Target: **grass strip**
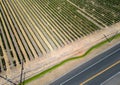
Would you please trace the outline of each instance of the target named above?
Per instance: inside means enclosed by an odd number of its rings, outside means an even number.
[[[71,61],[77,59],[84,57],[89,54],[89,53],[95,49],[96,49],[109,42],[107,41],[109,40],[105,40],[93,46],[87,51],[85,52],[86,53],[81,56],[77,56],[72,58],[67,59],[52,67],[34,76],[24,81],[24,84],[26,84],[41,77],[50,72],[63,65],[66,63]],[[110,38],[108,39],[111,41],[114,39],[112,38],[116,39],[120,38],[120,34],[116,34],[118,35],[113,36]],[[19,83],[19,85],[20,85],[20,84]],[[21,85],[22,85],[22,84],[21,83]]]

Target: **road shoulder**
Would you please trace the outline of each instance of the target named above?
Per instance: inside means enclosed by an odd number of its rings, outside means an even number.
[[[119,37],[118,39],[116,39],[112,41],[109,43],[107,43],[99,48],[98,48],[90,53],[90,54],[83,58],[82,58],[68,62],[54,70],[48,73],[42,77],[34,81],[31,81],[33,82],[26,84],[29,85],[37,85],[41,84],[42,85],[47,85],[59,78],[72,70],[86,62],[90,60],[96,56],[107,50],[111,48],[117,44],[120,43],[119,39],[120,41]],[[79,53],[74,56],[79,56],[80,54]],[[38,83],[39,81],[39,84]]]

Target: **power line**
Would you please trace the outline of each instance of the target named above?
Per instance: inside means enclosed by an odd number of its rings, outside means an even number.
[[[103,34],[107,41],[110,42],[111,42],[107,37],[105,34]]]
[[[21,66],[21,70],[20,81],[20,85],[24,85],[24,83],[22,83],[23,73],[24,68],[23,64],[23,60],[22,59]]]
[[[18,85],[12,81],[11,80],[4,77],[0,75],[0,77],[9,82],[13,84],[14,85]]]
[[[110,39],[104,34],[103,34],[107,41],[110,42],[112,41],[119,32],[117,31],[114,35],[114,37],[113,35],[111,39]]]

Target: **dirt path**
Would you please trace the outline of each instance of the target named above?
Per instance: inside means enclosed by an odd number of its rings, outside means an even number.
[[[51,67],[57,64],[66,59],[76,56],[76,54],[82,55],[85,52],[92,46],[106,39],[104,36],[105,34],[108,37],[112,36],[117,33],[115,32],[120,32],[120,22],[116,24],[111,26],[111,27],[106,28],[95,32],[89,35],[79,39],[72,43],[70,43],[65,46],[58,49],[47,54],[40,58],[36,58],[36,59],[26,64],[24,64],[24,70],[26,79],[31,77]],[[41,85],[46,85],[48,84],[55,79],[58,78],[66,72],[68,71],[79,64],[79,65],[84,63],[93,57],[93,56],[89,57],[86,57],[79,60],[74,61],[70,62],[72,64],[66,63],[66,65],[60,67],[54,71],[49,74],[46,75],[41,78],[34,81],[27,85],[40,85],[41,82]],[[12,70],[7,73],[3,74],[4,75],[8,75],[6,76],[14,81],[12,82],[19,82],[20,78],[20,73],[21,68],[19,67],[17,68],[16,68]],[[6,81],[2,79],[0,79],[0,84],[6,83]],[[8,85],[10,84],[5,84]],[[65,70],[62,70],[63,69]]]
[[[85,37],[65,47],[61,49],[59,50],[61,51],[55,51],[57,52],[54,54],[51,55],[54,56],[55,59],[55,54],[57,54],[57,53],[60,54],[60,56],[62,57],[57,56],[59,57],[56,57],[56,62],[55,60],[52,64],[51,62],[51,66],[54,62],[54,64],[59,63],[59,62],[68,58],[73,57],[79,55],[81,55],[92,46],[101,41],[105,39],[104,35],[102,34],[104,34],[108,37],[109,37],[115,34],[117,32],[115,31],[120,31],[120,23],[118,23],[110,27],[94,33],[94,34],[89,35],[89,37]],[[55,80],[65,74],[79,65],[81,65],[86,62],[93,58],[97,55],[103,52],[109,48],[110,48],[114,45],[119,42],[120,44],[120,39],[115,39],[117,40],[114,40],[110,43],[108,43],[100,48],[93,51],[87,56],[83,58],[69,62],[53,71],[47,74],[41,78],[38,79],[26,85],[48,85]],[[61,55],[62,54],[58,52],[61,52],[62,50],[63,53],[67,53],[68,52],[69,54],[63,54]],[[62,49],[64,49],[64,52],[63,51]],[[70,52],[72,53],[71,55]]]

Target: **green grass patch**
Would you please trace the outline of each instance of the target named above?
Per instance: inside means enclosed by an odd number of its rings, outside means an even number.
[[[89,53],[95,49],[96,49],[109,42],[107,41],[109,40],[104,40],[106,41],[103,41],[93,46],[87,51],[86,52],[86,53],[81,56],[77,56],[72,58],[67,59],[52,67],[34,76],[24,81],[24,84],[26,84],[41,77],[50,72],[63,65],[66,63],[71,61],[74,60],[84,57],[89,54]],[[114,39],[116,39],[120,38],[120,34],[118,34],[108,39],[111,41]],[[19,83],[19,85],[20,85],[20,84]]]

